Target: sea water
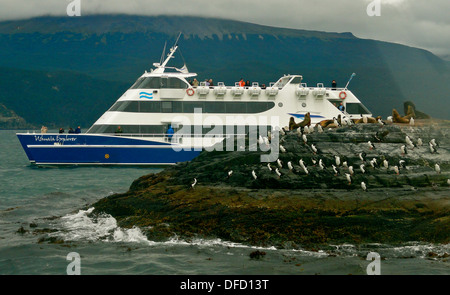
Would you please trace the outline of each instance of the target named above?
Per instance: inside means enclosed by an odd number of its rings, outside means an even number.
[[[128,229],[120,228],[112,216],[104,214],[92,218],[93,203],[112,194],[126,192],[134,179],[146,174],[157,173],[162,169],[149,168],[89,167],[40,168],[31,165],[22,149],[14,131],[0,131],[0,274],[67,274],[69,262],[68,253],[77,253],[80,258],[80,274],[85,275],[107,275],[112,274],[147,275],[252,275],[357,274],[366,275],[370,261],[366,260],[369,252],[377,252],[380,256],[381,274],[450,274],[450,261],[441,257],[450,252],[450,245],[437,245],[412,241],[401,246],[379,244],[359,245],[330,245],[315,250],[259,248],[214,238],[185,240],[174,235],[171,239],[161,242],[151,241],[136,227]],[[258,259],[253,259],[248,255],[257,250],[266,253]]]

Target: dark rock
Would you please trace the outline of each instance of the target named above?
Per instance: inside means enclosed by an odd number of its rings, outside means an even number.
[[[410,241],[425,241],[439,243],[448,243],[450,238],[449,225],[449,203],[448,184],[450,161],[450,123],[446,121],[426,121],[416,120],[416,126],[396,125],[360,124],[308,134],[308,145],[304,143],[294,130],[279,138],[287,152],[278,154],[283,165],[280,178],[261,161],[261,156],[268,153],[260,150],[250,151],[247,138],[246,151],[221,151],[203,152],[189,163],[180,163],[157,174],[145,175],[134,181],[127,193],[110,196],[95,203],[95,213],[105,212],[114,216],[122,227],[139,226],[150,240],[166,240],[174,235],[187,239],[195,237],[216,237],[226,240],[253,245],[297,248],[312,245],[335,243],[398,243]],[[332,170],[336,154],[356,171],[349,185],[345,176],[349,168],[339,166],[340,174],[336,176]],[[416,143],[420,136],[424,145],[410,150],[403,156],[400,151],[400,146],[405,144],[406,134]],[[438,154],[430,152],[427,145],[433,137],[439,142]],[[406,161],[398,176],[391,168],[402,160]],[[310,174],[305,173],[298,163],[301,158],[306,165]],[[311,161],[323,161],[326,167],[323,171]],[[375,157],[379,163],[374,168],[370,167],[369,161]],[[357,155],[361,152],[366,152],[366,162],[361,161]],[[441,174],[434,171],[434,163],[440,163]],[[364,180],[369,190],[364,192],[359,185]],[[312,152],[311,143],[315,144],[319,150],[318,155]],[[193,190],[190,185],[195,177],[199,181]],[[362,173],[358,166],[364,162],[366,173]],[[385,158],[389,163],[389,169],[384,168],[382,162]],[[291,172],[287,167],[289,160],[295,166]],[[374,143],[375,149],[369,150],[368,140]],[[258,175],[256,181],[252,176],[252,170]],[[379,138],[378,142],[373,141],[375,134]],[[233,170],[232,176],[228,177],[229,170]],[[272,162],[273,171],[277,164]]]

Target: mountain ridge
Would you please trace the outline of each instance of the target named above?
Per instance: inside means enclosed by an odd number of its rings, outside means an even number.
[[[349,87],[375,115],[389,116],[393,108],[402,109],[403,101],[413,101],[419,110],[438,118],[448,118],[450,109],[446,100],[450,91],[450,64],[426,50],[389,42],[358,38],[349,33],[332,33],[271,27],[243,22],[209,18],[164,16],[150,17],[127,15],[94,15],[79,17],[44,17],[15,21],[0,22],[0,67],[19,70],[47,72],[67,72],[87,75],[87,81],[108,81],[108,83],[87,83],[95,87],[107,87],[107,89],[91,89],[91,101],[104,100],[105,105],[119,97],[137,78],[155,62],[159,62],[164,44],[171,46],[181,30],[180,50],[189,69],[198,74],[198,79],[213,78],[215,82],[225,82],[228,86],[242,78],[267,84],[286,74],[302,74],[307,85],[314,86],[322,81],[328,87],[332,80],[338,81],[338,87],[344,86],[353,72],[357,74]],[[80,112],[83,122],[91,125],[97,118],[93,114],[87,115],[82,111],[89,108],[88,89],[82,89],[83,105],[77,105],[74,111]],[[49,104],[57,103],[55,96],[42,94],[43,102]],[[49,114],[48,120],[53,120],[57,124],[63,124],[65,119]],[[14,105],[5,105],[29,121]],[[16,75],[9,75],[6,69],[2,76],[6,79],[17,79]],[[65,95],[77,96],[79,89],[71,89],[76,92]],[[114,82],[123,86],[112,90]],[[107,98],[99,93],[107,93],[112,96]],[[0,94],[5,91],[0,86]],[[50,86],[49,94],[53,93]]]

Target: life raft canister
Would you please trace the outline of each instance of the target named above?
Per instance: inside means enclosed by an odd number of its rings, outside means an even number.
[[[188,88],[186,91],[189,96],[192,96],[195,92],[193,88]]]
[[[345,91],[341,91],[339,94],[339,98],[343,99],[342,100],[346,98],[347,96],[346,92]]]

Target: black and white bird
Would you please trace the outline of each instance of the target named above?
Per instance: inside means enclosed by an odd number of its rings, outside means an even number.
[[[366,160],[366,153],[364,152],[360,153],[358,155],[361,160],[361,161],[365,162]]]
[[[387,124],[379,118],[377,121],[379,125],[383,126]]]
[[[335,162],[337,167],[339,167],[341,163],[340,157],[336,155],[335,156]]]
[[[286,153],[286,150],[283,145],[280,144],[279,146],[280,150],[282,153]]]
[[[267,165],[267,166],[270,172],[271,170],[272,172],[272,168],[269,162]]]
[[[410,149],[414,149],[415,145],[414,144],[410,138],[409,136],[406,136],[405,140],[408,148]]]
[[[401,152],[403,156],[407,154],[407,149],[405,145],[402,145],[400,148]]]
[[[415,124],[414,118],[411,117],[409,122],[410,126],[414,126]]]
[[[423,142],[421,138],[418,138],[417,142],[417,146],[422,146],[423,144]]]
[[[258,142],[261,147],[264,143],[264,140],[262,136],[260,135],[259,134],[258,141]]]
[[[340,173],[335,165],[332,165],[333,171],[336,177],[338,174],[340,174]]]
[[[334,123],[337,127],[341,127],[341,125],[335,117],[333,117],[333,121]]]
[[[229,170],[231,171],[228,171],[228,178],[230,178],[233,173],[233,170]]]
[[[350,166],[348,167],[350,175],[354,175],[354,173],[353,166]]]
[[[193,189],[197,183],[197,179],[195,178],[194,177],[194,181],[191,185],[192,190]]]
[[[386,120],[388,123],[393,123],[393,117],[392,116],[388,116]]]
[[[293,170],[293,166],[290,160],[287,164],[288,167],[291,172]]]
[[[369,146],[370,150],[375,149],[375,148],[374,144],[370,141],[367,142],[367,143]]]
[[[348,164],[347,161],[343,161],[345,162],[342,162],[342,166],[346,168],[348,168]]]
[[[398,166],[394,166],[393,168],[395,173],[398,175],[399,175],[399,170]]]
[[[318,151],[315,145],[313,144],[312,143],[311,148],[314,154],[317,154]]]
[[[275,173],[279,176],[277,177],[281,177],[281,174],[278,168],[276,168]]]
[[[307,138],[306,134],[303,134],[302,137],[304,144],[307,144]]]
[[[435,138],[434,138],[430,140],[430,142],[433,146],[437,147],[435,146],[439,146],[439,144],[437,143]]]
[[[439,175],[441,172],[441,171],[440,167],[438,163],[436,163],[435,166],[435,170]]]
[[[319,133],[322,133],[323,131],[323,129],[321,125],[319,124],[318,123],[317,128]]]
[[[351,175],[347,173],[345,173],[345,175],[349,185],[351,185]]]
[[[437,152],[437,150],[435,146],[430,142],[429,145],[430,152],[433,154]]]
[[[305,169],[306,167],[306,165],[305,165],[303,160],[301,158],[299,161],[299,165],[303,168],[301,169]]]
[[[323,163],[322,159],[320,159],[319,162],[319,166],[320,170],[324,170],[325,168],[324,164]]]
[[[387,160],[385,158],[383,161],[383,165],[387,170],[389,168],[389,164]]]
[[[303,169],[305,173],[306,174],[307,174],[308,176],[309,172],[306,166],[304,167],[303,168]]]
[[[365,191],[367,191],[367,187],[364,181],[362,182],[361,183],[361,188]]]
[[[279,168],[282,168],[282,163],[280,159],[277,159],[277,164]]]
[[[359,166],[362,173],[364,174],[365,172],[365,166],[366,165],[362,164]]]
[[[257,176],[254,170],[252,170],[252,175],[255,180],[257,179]]]

